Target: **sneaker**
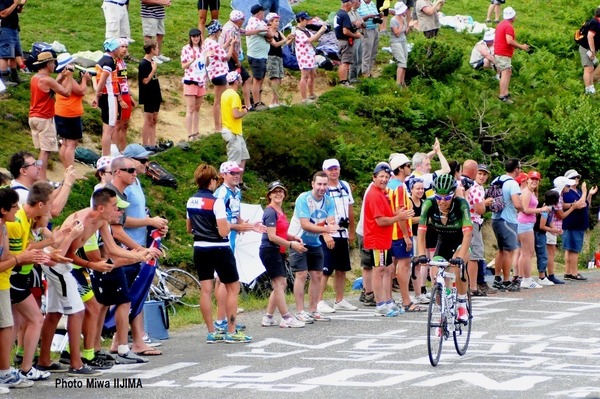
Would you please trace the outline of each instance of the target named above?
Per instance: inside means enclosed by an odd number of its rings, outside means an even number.
[[[499,97],[498,97],[500,101],[501,101],[507,104],[511,104],[515,103],[509,98],[509,95],[505,95],[507,96]]]
[[[427,294],[422,294],[416,297],[415,298],[415,303],[422,304],[428,304],[430,303],[430,299],[425,295]]]
[[[307,97],[309,98],[307,99],[315,101],[319,98],[315,95],[311,95]]]
[[[475,290],[471,290],[471,296],[474,297],[484,297],[488,295],[480,289],[478,288]]]
[[[19,371],[11,368],[9,372],[5,375],[0,377],[0,387],[11,388],[25,388],[33,386],[33,381],[25,379]]]
[[[312,99],[308,98],[305,99],[301,101],[303,102],[301,103],[306,104],[314,104],[316,101]]]
[[[227,320],[225,320],[221,322],[214,321],[213,323],[214,327],[218,332],[225,333],[228,331],[228,324]],[[246,325],[240,323],[236,323],[236,331],[242,331],[246,330]]]
[[[295,318],[300,321],[304,322],[306,324],[313,324],[314,322],[314,320],[309,313],[305,311],[302,311],[295,314]]]
[[[278,103],[271,103],[269,106],[270,109],[276,108],[280,106],[280,104]]]
[[[536,289],[543,288],[543,286],[537,283],[535,280],[531,279],[524,279],[524,280],[520,282],[520,288],[529,289]]]
[[[282,318],[280,324],[279,322],[279,327],[282,328],[304,328],[306,323],[301,321],[294,317],[290,317],[286,319]]]
[[[120,355],[122,354],[118,354],[116,358],[116,364],[128,364],[147,363],[148,359],[141,357],[137,355],[132,351],[131,350],[126,353],[127,354]]]
[[[508,287],[508,285],[505,285],[502,281],[498,280],[494,280],[492,287],[498,290],[498,291],[505,292]]]
[[[330,322],[331,320],[331,318],[325,316],[321,313],[317,311],[315,311],[310,313],[310,318],[311,316],[314,321],[326,322]]]
[[[350,303],[344,298],[339,302],[334,302],[334,309],[337,310],[355,311],[359,309],[358,308]]]
[[[509,292],[518,292],[520,291],[521,281],[520,279],[512,281],[508,284],[506,290]]]
[[[253,107],[255,111],[261,111],[268,110],[268,108],[263,102],[259,102],[255,104],[254,105]]]
[[[347,88],[354,89],[354,86],[351,85],[349,81],[345,80],[347,81],[344,81],[340,82],[339,86],[342,87]]]
[[[94,369],[89,366],[84,364],[81,368],[77,369],[71,368],[70,367],[66,375],[73,377],[88,377],[101,376],[102,372]]]
[[[366,297],[365,291],[366,290],[362,289],[360,294],[359,297],[359,301],[363,303],[365,302],[365,295]]]
[[[59,363],[67,365],[70,365],[70,353],[64,350],[61,353],[59,360]]]
[[[95,352],[95,357],[97,357],[105,361],[110,361],[114,362],[116,360],[115,356],[117,355],[112,354],[108,351],[104,349],[102,349],[100,350]]]
[[[365,297],[364,306],[372,307],[376,306],[376,303],[374,297],[374,293],[369,293],[371,294],[365,294]]]
[[[47,366],[37,365],[36,368],[41,371],[46,371],[52,373],[63,373],[67,371],[67,368],[65,367],[59,363],[55,362],[54,362]]]
[[[144,336],[143,335],[143,340],[145,344],[151,347],[157,347],[162,345],[162,343],[158,342],[157,342],[150,337],[146,332]],[[154,152],[156,152],[155,150]]]
[[[162,54],[156,57],[158,58],[158,59],[163,62],[167,62],[171,61],[171,58],[163,55]]]
[[[495,288],[490,287],[487,283],[477,284],[479,290],[480,290],[488,295],[493,295],[497,294],[498,290]]]
[[[33,367],[26,373],[21,370],[20,373],[22,378],[24,378],[31,381],[39,381],[48,379],[51,375],[51,373],[46,371],[42,371],[38,370],[34,367]]]
[[[226,334],[224,339],[225,343],[247,343],[251,342],[252,338],[241,331],[237,331],[233,334],[229,333]]]
[[[465,322],[468,321],[468,313],[466,307],[462,306],[459,306],[457,310],[458,310],[458,320],[461,321]]]
[[[106,370],[112,368],[114,364],[114,362],[105,360],[97,356],[93,356],[95,357],[90,360],[86,359],[87,358],[82,358],[83,365],[87,365],[94,369],[101,370]]]
[[[335,313],[335,309],[329,306],[326,302],[322,300],[323,301],[318,302],[317,307],[317,311],[321,313]]]
[[[554,284],[550,279],[546,277],[547,278],[542,278],[538,279],[538,284],[542,286],[553,286]]]
[[[386,306],[381,306],[383,307],[380,307],[375,310],[375,316],[391,317],[395,317],[399,315],[399,312],[392,309]]]
[[[275,321],[273,317],[269,317],[265,315],[265,316],[262,317],[261,326],[266,327],[274,326],[277,325],[277,322]]]
[[[156,56],[151,59],[158,65],[162,64],[164,62],[158,58],[159,57],[156,57]]]
[[[552,281],[555,285],[565,284],[565,282],[564,281],[559,279],[554,275],[547,276],[548,280]]]
[[[206,342],[209,344],[213,344],[217,343],[224,342],[224,334],[220,332],[216,331],[213,333],[208,333],[207,336]]]

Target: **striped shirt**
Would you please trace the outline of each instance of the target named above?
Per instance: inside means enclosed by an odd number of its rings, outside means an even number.
[[[144,0],[141,0],[141,8],[140,10],[142,18],[165,19],[165,7],[162,5],[154,5],[144,4]]]

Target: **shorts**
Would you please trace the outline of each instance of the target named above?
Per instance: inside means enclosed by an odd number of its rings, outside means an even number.
[[[131,36],[128,11],[126,5],[114,4],[108,1],[104,1],[101,8],[103,9],[106,24],[105,35],[106,38],[130,38]]]
[[[505,3],[505,0],[490,0],[490,4],[495,5],[501,5]]]
[[[200,281],[213,280],[215,272],[221,282],[225,284],[230,284],[239,281],[239,277],[234,256],[232,251],[229,245],[225,246],[211,247],[199,247],[195,242],[193,258],[195,267]]]
[[[426,249],[432,249],[436,248],[438,240],[438,233],[434,226],[428,225],[427,224],[426,239]]]
[[[203,86],[196,84],[183,84],[183,92],[184,96],[202,97],[206,95],[206,90],[205,86]]]
[[[534,224],[536,223],[518,223],[517,228],[517,234],[521,235],[520,234],[528,232],[533,232]]]
[[[477,223],[473,222],[473,226],[471,244],[470,248],[471,254],[470,260],[476,261],[481,260],[485,260],[484,251],[484,246],[482,234],[482,225],[478,225]]]
[[[239,164],[244,160],[250,159],[249,153],[247,147],[244,137],[240,134],[233,134],[228,128],[223,128],[221,133],[222,137],[226,142],[227,157],[228,161],[234,161]]]
[[[379,267],[383,266],[384,267],[392,265],[393,261],[392,256],[392,250],[372,250],[371,255],[371,261],[375,267]]]
[[[197,9],[200,10],[219,10],[220,8],[220,0],[198,0],[197,5]]]
[[[383,0],[377,0],[376,4],[377,8],[377,10],[381,10],[380,9],[383,5],[385,1]],[[389,14],[389,9],[385,9],[387,10],[383,10],[383,14],[386,18]]]
[[[111,97],[115,100],[109,104],[109,94],[102,94],[98,100],[98,106],[101,111],[101,119],[104,124],[111,126],[115,126],[117,118],[118,110],[118,106],[116,102],[116,98],[113,94]]]
[[[270,79],[283,79],[285,75],[283,63],[283,58],[278,56],[268,56],[267,65],[267,69],[268,75]]]
[[[160,109],[161,102],[155,101],[151,102],[146,102],[143,104],[144,108],[144,113],[158,113]]]
[[[8,328],[14,325],[12,314],[10,294],[9,290],[0,290],[0,328]]]
[[[127,121],[130,119],[133,107],[131,95],[130,93],[122,93],[121,96],[122,96],[122,100],[125,101],[128,106],[128,108],[122,108],[119,104],[118,111],[118,120],[123,121]]]
[[[361,267],[368,270],[372,269],[374,266],[373,259],[372,250],[366,249],[363,246],[363,240],[364,242],[363,236],[357,234],[359,248],[361,263]]]
[[[392,43],[391,46],[392,54],[396,62],[398,67],[403,68],[407,68],[407,53],[408,55],[407,42],[403,41],[398,43]]]
[[[18,272],[13,272],[10,277],[10,300],[11,304],[16,304],[20,303],[26,299],[27,297],[31,295],[32,276],[31,272],[27,274],[23,274]]]
[[[41,300],[41,296],[45,293],[46,286],[45,281],[42,280],[42,269],[41,265],[35,264],[31,271],[31,284],[30,289],[32,294],[36,300]]]
[[[592,60],[588,57],[587,53],[589,50],[581,46],[579,46],[579,51],[581,63],[584,68],[587,67],[595,68],[595,66]]]
[[[90,284],[87,277],[87,273],[84,269],[80,268],[74,268],[70,271],[77,283],[78,291],[81,298],[84,303],[94,297],[94,293]]]
[[[121,269],[122,269],[126,279],[129,289],[133,284],[133,283],[138,275],[141,267],[141,263],[135,263],[130,265],[122,266]]]
[[[55,124],[53,118],[48,119],[35,117],[29,117],[29,125],[31,129],[32,139],[35,148],[43,151],[52,152],[58,152],[58,144]]]
[[[425,31],[423,32],[425,37],[428,38],[433,38],[437,36],[439,31],[439,29],[431,29],[433,30]]]
[[[519,245],[517,234],[517,224],[509,223],[503,219],[492,219],[492,227],[497,241],[498,249],[505,251],[513,251],[517,249]]]
[[[482,58],[482,59],[476,62],[470,64],[476,70],[480,70],[484,68],[484,58]]]
[[[322,246],[314,247],[307,246],[307,251],[303,253],[299,253],[292,249],[290,249],[290,264],[292,272],[315,271],[322,272],[324,265],[324,258],[323,251],[321,247]]]
[[[346,64],[353,64],[354,62],[354,57],[353,46],[350,46],[347,40],[338,40],[339,55],[340,61],[341,63]]]
[[[279,247],[261,247],[259,250],[259,256],[267,272],[268,276],[272,279],[278,277],[285,277],[287,276],[285,264],[285,254],[281,254]]]
[[[552,245],[556,246],[557,244],[557,235],[549,232],[546,232],[546,245]]]
[[[248,57],[248,60],[252,74],[254,79],[261,80],[265,78],[267,67],[267,59],[259,59],[251,57]]]
[[[90,278],[92,288],[94,295],[99,303],[105,306],[119,305],[131,302],[129,287],[124,271],[120,266],[107,273],[104,273],[96,271],[91,271]]]
[[[151,37],[155,37],[157,35],[165,35],[164,19],[148,18],[142,18],[142,26],[143,36]]]
[[[501,71],[512,68],[512,58],[510,57],[505,56],[495,55],[495,64],[498,71]]]
[[[83,138],[83,134],[82,117],[64,117],[55,115],[54,119],[57,136],[60,136],[62,138],[72,140],[80,140]]]
[[[61,273],[55,269],[58,267],[67,268],[71,266],[59,264],[53,267],[42,266],[48,282],[47,307],[47,313],[61,313],[65,315],[71,315],[83,311],[85,308],[82,300],[79,294],[77,282],[73,276],[69,271]]]
[[[453,259],[455,252],[461,247],[463,235],[455,233],[450,235],[438,235],[438,242],[434,252],[434,256],[440,256],[447,260]]]
[[[569,252],[580,253],[582,250],[585,230],[564,230],[562,237],[562,246],[564,250]]]
[[[225,86],[227,85],[226,74],[224,74],[211,79],[211,83],[215,86]]]
[[[350,256],[348,238],[335,237],[333,238],[335,244],[333,249],[328,249],[321,235],[320,239],[322,244],[321,248],[323,252],[324,258],[323,274],[330,277],[334,271],[346,272],[351,270]]]
[[[19,32],[19,30],[2,27],[0,29],[0,59],[13,59],[19,56],[23,56]]]
[[[413,250],[407,251],[406,243],[403,237],[402,239],[394,240],[392,242],[392,249],[391,247],[392,256],[397,259],[402,259],[411,258],[413,255]]]
[[[238,68],[236,65],[235,61],[231,58],[228,62],[228,67],[229,71],[238,71],[242,78],[243,83],[247,81],[251,76],[250,75],[243,65],[242,65]]]

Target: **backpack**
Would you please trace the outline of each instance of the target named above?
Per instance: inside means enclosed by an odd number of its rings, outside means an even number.
[[[177,181],[175,177],[167,171],[159,164],[155,161],[150,161],[147,166],[147,170],[146,174],[152,181],[155,184],[168,187],[177,188]]]
[[[589,20],[582,23],[580,28],[575,31],[574,35],[574,39],[576,43],[582,46],[587,48],[586,44],[587,42],[587,35],[589,31],[589,28],[593,19]]]
[[[502,181],[499,176],[492,181],[490,187],[486,190],[485,198],[493,198],[492,204],[488,207],[491,211],[497,213],[502,211],[505,207],[503,196],[503,186],[506,181],[513,180],[512,178],[508,178]]]
[[[94,151],[84,147],[77,147],[74,154],[75,160],[82,163],[92,167],[96,167],[96,162],[100,159],[100,155],[95,152]]]

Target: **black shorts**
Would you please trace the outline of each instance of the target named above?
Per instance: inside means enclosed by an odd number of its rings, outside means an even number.
[[[144,108],[144,112],[147,113],[154,113],[159,112],[161,103],[159,102],[152,102],[146,103],[146,102],[143,104]]]
[[[438,236],[437,231],[433,226],[429,225],[427,225],[426,238],[426,247],[427,249],[431,249],[436,248],[438,240]]]
[[[215,86],[226,86],[227,84],[227,82],[226,75],[221,75],[211,79],[211,83]]]
[[[329,249],[326,245],[322,236],[320,238],[324,256],[324,261],[323,274],[327,276],[332,275],[335,270],[346,272],[351,270],[348,238],[334,238],[335,245],[333,249]]]
[[[384,3],[384,0],[377,0],[376,4],[377,8],[378,12],[381,6],[382,7]],[[383,11],[383,15],[387,17],[389,14],[389,9],[387,9]]]
[[[40,264],[35,264],[32,269],[31,274],[31,292],[37,300],[41,300],[41,296],[45,293],[45,284],[44,286],[45,281],[42,281],[42,268]]]
[[[200,10],[209,10],[207,9],[214,10],[219,10],[220,8],[220,0],[198,0],[197,5],[197,9]]]
[[[297,252],[290,248],[290,265],[293,272],[312,271],[316,271],[323,272],[323,262],[324,258],[323,251],[321,246],[315,247],[306,246],[307,251],[303,253]]]
[[[281,254],[279,247],[260,247],[259,251],[259,255],[262,262],[267,272],[268,276],[272,279],[278,277],[286,277],[285,254]]]
[[[82,117],[64,117],[56,115],[54,118],[57,135],[65,139],[76,140],[82,140],[83,134]]]
[[[103,123],[104,124],[108,125],[109,124],[110,116],[110,112],[108,102],[108,95],[106,94],[102,94],[98,99],[98,107],[100,108],[101,112],[101,119]]]
[[[239,281],[239,276],[237,270],[235,258],[230,246],[211,247],[194,247],[194,254],[193,258],[195,267],[200,281],[211,280],[214,278],[215,271],[221,283],[228,284]]]
[[[11,304],[17,304],[23,301],[30,295],[31,295],[32,273],[24,274],[14,272],[10,277],[10,294]]]
[[[462,234],[454,234],[441,236],[440,234],[437,245],[435,249],[434,256],[442,256],[444,259],[449,260],[453,258],[455,253],[460,246],[462,242]]]
[[[239,69],[241,70],[239,72],[242,78],[242,82],[246,82],[250,77],[249,73],[248,72],[244,67],[242,64]],[[228,64],[229,71],[236,71],[238,68],[237,69],[234,59],[229,59]]]
[[[118,305],[131,302],[128,283],[124,272],[121,267],[112,270],[111,272],[105,273],[94,271],[90,272],[90,278],[93,292],[98,302],[103,305],[106,306]]]
[[[71,271],[71,273],[75,279],[80,297],[84,303],[94,297],[94,293],[92,288],[87,278],[88,274],[83,268],[76,268],[74,267]]]
[[[363,240],[364,242],[363,236],[357,234],[359,248],[361,263],[361,267],[365,269],[372,269],[374,266],[373,259],[372,250],[368,249],[365,249],[363,245]]]
[[[128,286],[128,288],[132,286],[134,281],[138,275],[141,267],[141,263],[130,264],[132,265],[122,266],[121,268],[124,273],[127,280]]]
[[[267,59],[258,59],[250,57],[248,57],[248,61],[251,69],[253,78],[256,79],[261,80],[265,77],[267,69]]]

